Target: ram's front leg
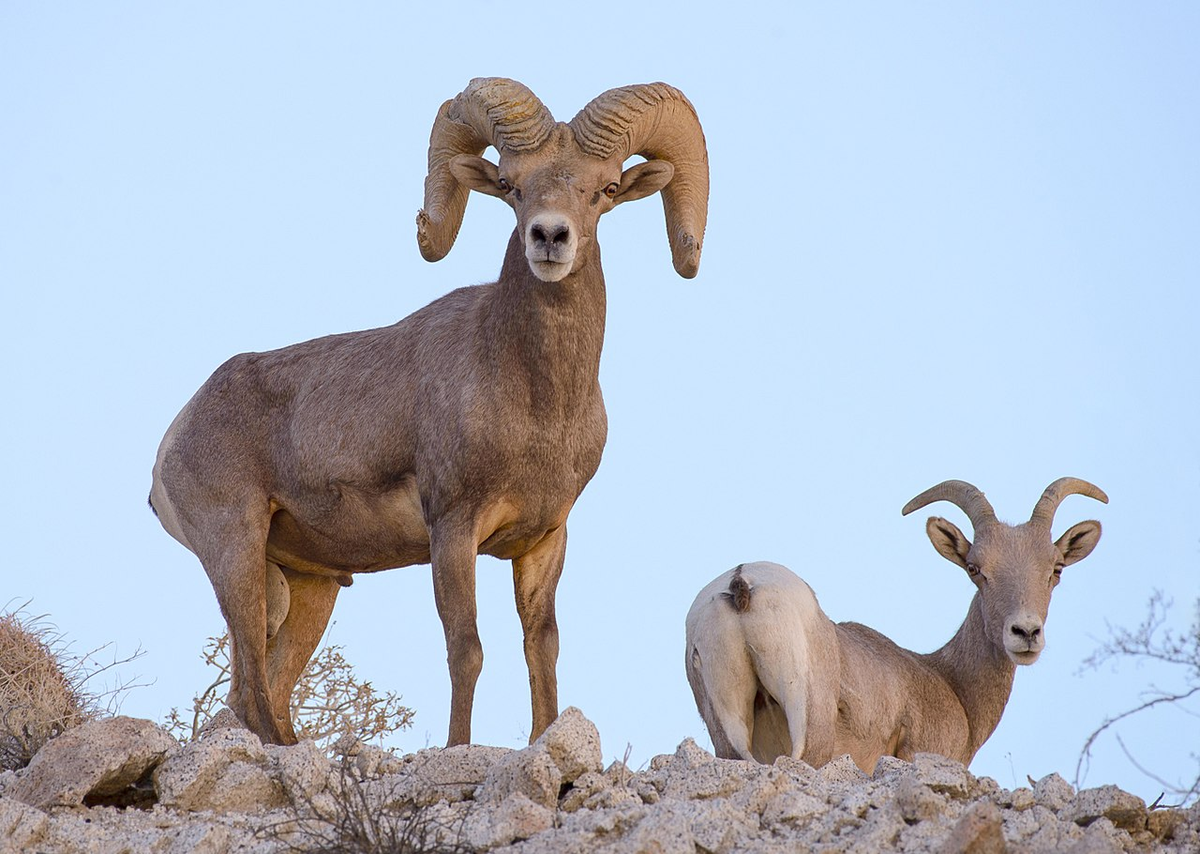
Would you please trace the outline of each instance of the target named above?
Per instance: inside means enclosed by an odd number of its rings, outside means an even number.
[[[478,633],[475,579],[476,544],[473,526],[447,526],[431,531],[431,552],[433,584],[436,604],[445,635],[452,690],[449,729],[447,747],[470,743],[473,699],[476,683],[482,669],[483,653]]]
[[[563,569],[567,537],[565,524],[545,536],[531,551],[513,561],[515,598],[524,633],[524,649],[529,675],[532,709],[531,743],[558,717],[556,666],[559,650],[559,640],[555,612],[556,589]]]

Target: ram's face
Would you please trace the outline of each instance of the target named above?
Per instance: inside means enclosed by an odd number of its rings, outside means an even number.
[[[533,153],[503,153],[498,166],[478,157],[459,155],[449,165],[458,182],[471,189],[501,198],[513,208],[517,219],[517,229],[532,273],[545,282],[560,282],[576,269],[595,240],[598,218],[620,203],[644,197],[660,190],[673,177],[673,167],[664,161],[646,161],[622,171],[622,163],[615,159],[603,160],[584,155],[565,126],[560,126],[560,133]]]
[[[536,154],[502,157],[498,172],[498,182],[504,198],[513,208],[517,218],[517,226],[531,270],[539,279],[549,282],[560,281],[572,271],[588,245],[594,241],[599,217],[615,206],[621,178],[620,165],[583,156],[573,144],[547,146]]]

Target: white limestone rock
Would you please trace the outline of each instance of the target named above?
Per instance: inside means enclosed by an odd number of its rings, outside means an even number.
[[[6,792],[6,796],[43,809],[58,806],[79,806],[90,800],[98,800],[117,795],[145,778],[177,744],[164,730],[148,720],[120,716],[92,721],[67,730],[47,743],[36,755]]]

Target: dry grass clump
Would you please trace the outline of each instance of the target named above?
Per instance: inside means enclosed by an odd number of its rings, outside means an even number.
[[[65,730],[95,717],[97,713],[93,699],[84,691],[78,668],[69,660],[65,660],[62,636],[55,628],[18,610],[0,614],[0,770],[11,770],[24,767],[44,744]]]

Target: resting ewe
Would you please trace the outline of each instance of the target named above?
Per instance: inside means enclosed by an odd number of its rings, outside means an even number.
[[[168,532],[198,556],[212,584],[232,639],[229,705],[265,742],[294,743],[288,698],[328,623],[338,591],[358,573],[431,562],[436,603],[445,631],[452,691],[448,744],[469,743],[473,693],[483,660],[476,624],[475,563],[477,552],[511,560],[532,698],[532,740],[557,716],[555,591],[564,564],[567,513],[600,464],[607,422],[597,377],[605,323],[605,288],[596,236],[597,219],[615,206],[662,190],[674,267],[685,278],[697,273],[707,211],[708,173],[704,137],[693,107],[680,91],[659,82],[610,90],[590,102],[569,124],[558,123],[530,90],[513,80],[477,79],[439,110],[431,135],[424,209],[417,215],[418,243],[425,259],[436,262],[452,247],[471,190],[502,198],[517,217],[498,282],[455,290],[390,327],[327,337],[269,352],[238,355],[221,366],[186,405],[166,432],[154,467],[151,503]],[[499,153],[498,165],[479,157],[490,143]],[[649,159],[622,171],[624,161],[635,154]]]
[[[1056,508],[1067,495],[1080,494],[1108,503],[1105,493],[1085,481],[1065,477],[1047,487],[1028,522],[1014,527],[998,521],[983,493],[963,481],[947,481],[915,497],[902,509],[905,514],[943,499],[965,510],[977,537],[972,544],[952,522],[934,516],[927,521],[927,533],[940,555],[964,568],[978,589],[960,629],[944,647],[927,655],[903,649],[872,628],[856,623],[834,623],[824,614],[809,586],[783,566],[771,563],[747,563],[718,577],[699,593],[686,618],[688,680],[719,757],[770,762],[784,753],[818,766],[847,753],[868,774],[883,754],[911,760],[917,752],[935,752],[967,764],[998,725],[1012,688],[1016,664],[1033,664],[1044,647],[1043,629],[1052,592],[1064,567],[1087,557],[1099,540],[1102,528],[1097,521],[1083,521],[1052,542],[1051,526]]]

